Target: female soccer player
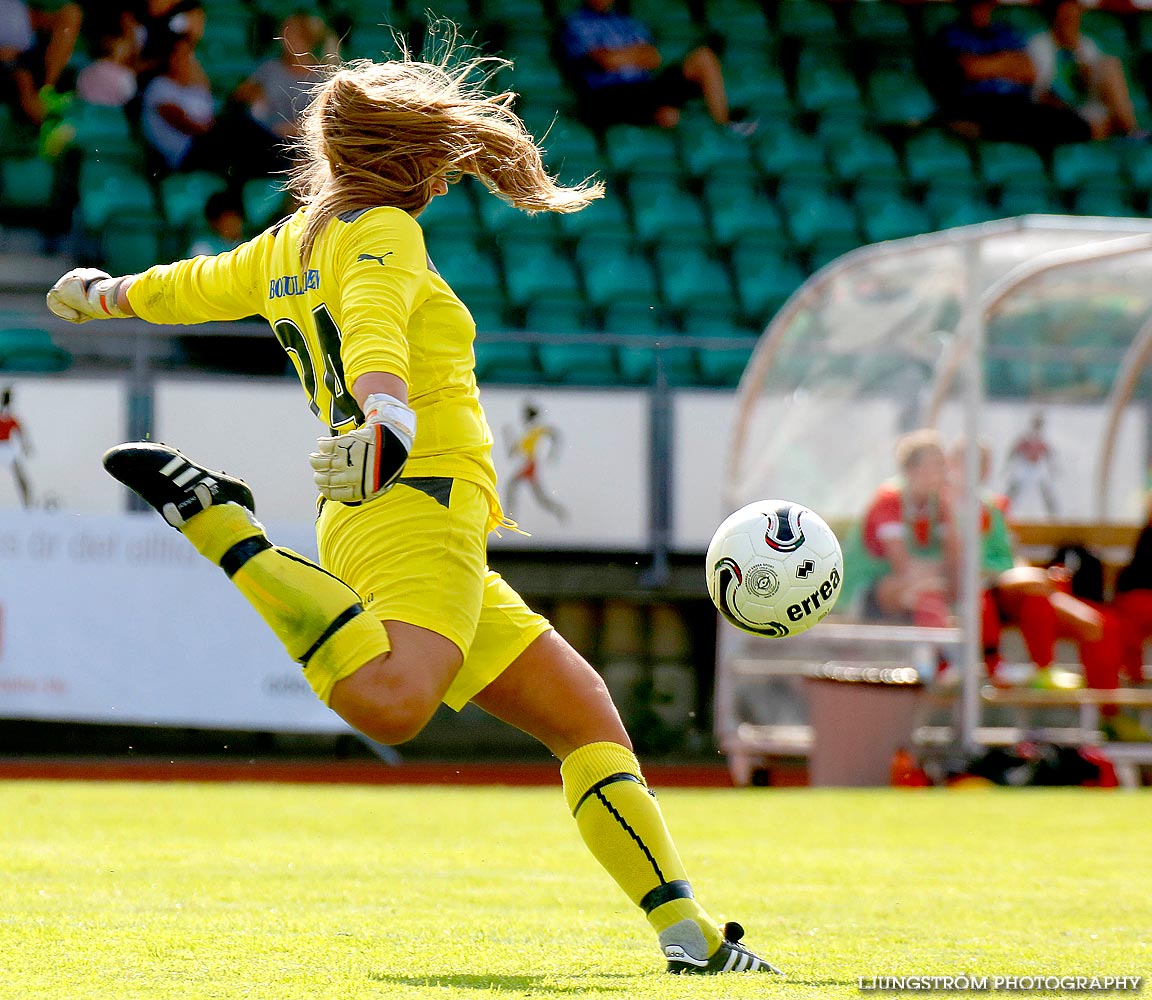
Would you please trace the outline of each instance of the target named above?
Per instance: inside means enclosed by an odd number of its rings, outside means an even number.
[[[603,194],[600,184],[560,187],[544,170],[538,145],[511,108],[514,94],[488,95],[476,81],[493,60],[454,58],[450,44],[439,61],[354,62],[331,71],[306,112],[292,188],[303,208],[231,252],[153,267],[138,275],[116,277],[88,268],[68,272],[47,293],[51,311],[75,323],[114,315],[173,325],[264,315],[296,368],[312,410],[330,430],[310,458],[322,502],[317,527],[321,567],[271,543],[254,515],[253,497],[244,482],[198,465],[171,447],[141,442],[115,446],[103,457],[106,470],[141,496],[229,576],[299,662],[316,695],[349,723],[380,743],[401,744],[419,733],[442,701],[457,710],[470,701],[542,741],[559,758],[566,799],[587,847],[652,923],[671,973],[777,972],[742,945],[739,924],[717,925],[700,906],[607,689],[594,669],[486,565],[486,535],[503,521],[490,454],[492,437],[480,404],[473,368],[474,321],[428,259],[416,216],[460,174],[471,174],[512,204],[529,211],[575,212]]]

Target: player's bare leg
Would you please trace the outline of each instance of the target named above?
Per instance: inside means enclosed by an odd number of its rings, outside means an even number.
[[[708,973],[736,971],[779,972],[738,943],[744,929],[732,922],[719,928],[696,901],[681,860],[657,804],[644,781],[625,728],[602,678],[556,631],[550,631],[540,636],[496,679],[472,700],[485,711],[536,737],[560,759],[566,799],[587,847],[634,903],[644,910],[663,947],[670,973]]]
[[[697,84],[700,88],[710,115],[717,124],[727,124],[729,120],[729,104],[720,61],[713,50],[707,46],[700,46],[687,54],[682,63],[682,70],[685,78]]]

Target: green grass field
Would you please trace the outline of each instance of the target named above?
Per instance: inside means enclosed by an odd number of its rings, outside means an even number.
[[[557,789],[108,784],[15,782],[0,784],[3,853],[0,868],[0,997],[112,1000],[176,998],[440,998],[515,997],[705,998],[861,996],[856,977],[879,975],[1152,975],[1152,797],[1147,793],[1024,790],[956,791],[667,790],[659,796],[701,898],[717,919],[741,919],[752,947],[785,969],[786,979],[757,976],[679,979],[666,976],[647,924],[585,852]]]

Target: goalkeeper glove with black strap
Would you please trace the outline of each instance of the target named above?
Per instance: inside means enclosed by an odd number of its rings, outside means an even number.
[[[316,485],[321,495],[327,499],[353,505],[372,500],[386,493],[400,476],[412,447],[416,428],[415,413],[407,404],[387,394],[371,394],[365,401],[365,423],[357,429],[335,437],[326,437],[318,439],[318,450],[310,455]]]

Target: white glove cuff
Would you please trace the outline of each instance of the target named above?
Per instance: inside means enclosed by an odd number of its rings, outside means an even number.
[[[101,315],[105,318],[127,318],[129,314],[125,312],[118,306],[117,301],[120,288],[127,276],[101,278],[90,285],[87,294],[88,299],[94,309],[98,310],[97,315]]]
[[[386,393],[373,393],[366,398],[364,406],[365,420],[369,423],[384,423],[389,425],[404,437],[409,450],[411,450],[416,431],[416,414],[406,403]]]

